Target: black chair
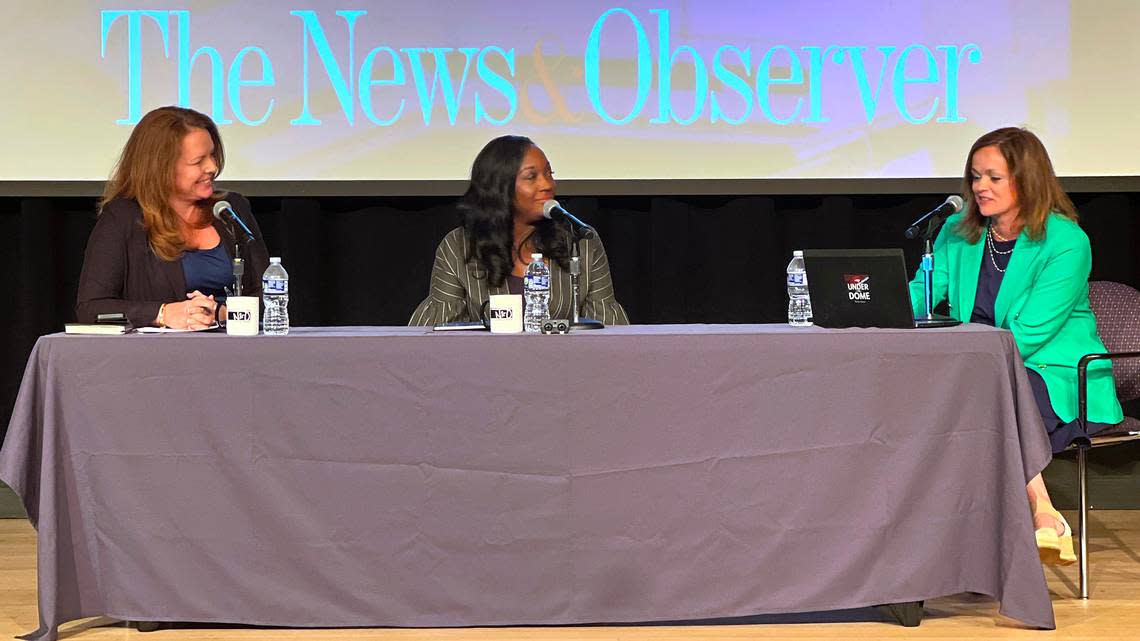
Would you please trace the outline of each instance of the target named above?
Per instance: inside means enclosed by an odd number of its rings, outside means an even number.
[[[1122,403],[1140,398],[1140,292],[1124,284],[1105,281],[1089,282],[1090,304],[1097,320],[1098,333],[1107,348],[1107,354],[1087,354],[1078,362],[1078,385],[1079,421],[1083,428],[1087,425],[1087,368],[1090,363],[1100,360],[1112,360],[1117,396]],[[1140,420],[1127,415],[1122,422],[1101,431],[1090,437],[1091,443],[1070,446],[1077,454],[1079,485],[1079,585],[1081,599],[1088,599],[1088,496],[1087,459],[1089,450],[1140,440]]]

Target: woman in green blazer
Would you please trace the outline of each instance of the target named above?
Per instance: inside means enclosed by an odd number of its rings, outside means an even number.
[[[1025,365],[1054,451],[1059,452],[1075,440],[1088,437],[1077,421],[1077,361],[1086,354],[1107,351],[1097,334],[1096,321],[1090,308],[1087,283],[1091,268],[1091,250],[1088,238],[1078,225],[1075,208],[1059,184],[1044,146],[1034,134],[1022,128],[1001,128],[977,139],[968,155],[963,184],[964,211],[949,218],[934,245],[933,304],[948,301],[950,314],[959,321],[984,323],[1011,330]],[[1070,527],[1052,505],[1040,474],[1027,484],[1042,560],[1065,564],[1075,562]],[[1101,361],[1089,366],[1088,432],[1123,419],[1109,362]],[[909,286],[916,315],[924,311],[924,286],[920,272]]]
[[[573,300],[569,269],[570,237],[563,227],[543,216],[543,203],[554,198],[556,184],[548,158],[529,138],[504,135],[489,142],[474,160],[469,187],[459,203],[463,225],[449,233],[437,248],[428,297],[414,310],[409,325],[436,325],[449,322],[479,320],[481,307],[492,294],[522,294],[523,278],[532,253],[541,253],[551,270],[550,312],[551,318],[572,318]],[[581,241],[580,315],[611,325],[630,324],[624,308],[616,301],[605,250],[597,236]]]

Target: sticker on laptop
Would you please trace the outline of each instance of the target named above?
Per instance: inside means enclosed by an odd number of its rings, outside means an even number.
[[[844,278],[847,289],[848,296],[850,301],[863,303],[871,301],[871,295],[869,283],[869,275],[865,274],[844,274]]]

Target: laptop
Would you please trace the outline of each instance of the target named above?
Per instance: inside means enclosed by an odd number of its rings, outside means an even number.
[[[826,328],[865,327],[893,328],[946,327],[960,325],[960,321],[940,315],[932,319],[914,317],[910,296],[903,251],[899,249],[841,249],[837,250],[803,250],[814,324]]]

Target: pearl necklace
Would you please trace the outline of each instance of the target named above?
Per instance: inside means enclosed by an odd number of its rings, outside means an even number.
[[[1010,255],[1013,251],[1013,246],[1008,250],[998,250],[995,245],[995,239],[999,242],[1009,242],[1008,240],[998,235],[991,225],[987,237],[987,245],[988,253],[992,266],[1000,273],[1005,273],[1006,269],[999,267],[994,256],[996,255]]]

